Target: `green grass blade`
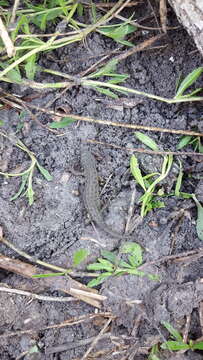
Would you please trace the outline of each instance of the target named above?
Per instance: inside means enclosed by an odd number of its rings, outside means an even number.
[[[76,121],[77,120],[70,117],[64,117],[60,120],[62,121],[57,122],[53,122],[49,124],[49,127],[53,129],[58,129],[66,127]]]
[[[192,346],[193,351],[194,350],[203,350],[203,342],[198,342],[194,344]]]
[[[95,87],[95,90],[102,94],[106,95],[114,99],[117,99],[118,97],[118,95],[117,95],[111,91],[111,90],[99,87]]]
[[[148,136],[142,133],[137,131],[137,132],[134,133],[137,139],[147,146],[151,149],[155,151],[158,151],[159,149],[155,141]]]
[[[91,288],[99,285],[105,281],[105,279],[112,275],[112,273],[108,272],[106,272],[102,274],[95,279],[94,279],[89,282],[88,281],[87,287],[90,287]]]
[[[21,179],[21,183],[20,187],[18,191],[15,195],[10,198],[10,201],[13,201],[17,199],[22,193],[25,187],[27,180],[29,176],[29,173],[22,175]]]
[[[189,345],[182,342],[174,341],[168,341],[164,343],[161,346],[162,349],[166,350],[177,351],[182,350],[186,350],[190,348]]]
[[[178,341],[178,342],[182,342],[183,340],[182,336],[181,335],[170,323],[166,322],[162,322],[162,323],[166,329],[167,329],[174,339]]]
[[[192,136],[188,135],[187,136],[183,136],[179,142],[176,148],[178,149],[176,150],[179,150],[183,148],[190,143],[190,142],[192,138]]]
[[[203,67],[200,67],[194,70],[189,74],[186,77],[181,83],[176,94],[175,98],[182,96],[186,89],[192,85],[198,78],[202,73],[203,71]]]
[[[182,183],[183,173],[182,164],[180,160],[179,162],[179,172],[176,183],[175,190],[175,196],[179,197],[180,195],[180,190]]]
[[[44,177],[47,181],[51,181],[53,178],[47,169],[46,169],[37,162],[36,164],[39,170]]]
[[[73,258],[73,264],[74,266],[78,266],[81,262],[85,260],[89,254],[89,251],[86,249],[80,249],[74,253]]]
[[[60,272],[58,273],[53,273],[39,274],[33,275],[32,278],[44,278],[48,277],[61,276],[65,275],[65,274],[64,272]]]
[[[112,263],[116,263],[115,262],[117,258],[116,254],[112,252],[105,250],[101,250],[101,253],[102,257],[106,259]]]
[[[130,161],[130,169],[133,176],[137,182],[143,189],[145,192],[146,190],[146,189],[143,177],[142,178],[141,170],[140,172],[138,161],[136,157],[134,156],[136,155],[132,155]]]
[[[110,61],[104,66],[105,67],[100,68],[97,72],[93,73],[86,77],[89,79],[97,78],[98,77],[105,76],[107,74],[111,74],[116,71],[116,67],[118,63],[118,60],[114,59]]]
[[[195,196],[194,194],[193,196],[193,200],[195,201],[197,208],[197,216],[196,227],[198,238],[203,241],[203,208],[202,206]]]

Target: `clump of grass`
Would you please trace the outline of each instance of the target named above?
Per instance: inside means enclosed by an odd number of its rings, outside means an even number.
[[[34,201],[33,179],[36,167],[47,181],[51,181],[52,177],[48,171],[41,165],[40,165],[35,156],[34,153],[29,150],[23,143],[23,142],[16,138],[12,139],[3,133],[0,133],[1,136],[7,137],[10,141],[14,141],[16,147],[17,147],[26,153],[29,157],[31,161],[31,163],[29,167],[25,170],[19,173],[4,172],[0,172],[0,175],[7,177],[7,178],[12,177],[20,177],[21,179],[21,184],[19,190],[12,196],[10,200],[12,201],[16,200],[19,196],[26,196],[28,199],[29,205],[32,205]]]
[[[165,194],[160,188],[157,192],[156,188],[169,174],[173,164],[173,155],[164,156],[161,171],[160,173],[155,172],[150,174],[144,175],[142,173],[139,166],[138,160],[135,155],[132,155],[130,159],[130,169],[133,176],[136,182],[137,182],[144,192],[144,194],[140,197],[139,201],[141,204],[141,216],[143,217],[150,211],[157,208],[161,208],[165,206],[164,202],[156,199],[157,197],[174,196],[184,199],[193,199],[197,207],[197,216],[196,227],[198,238],[203,241],[203,208],[202,206],[194,194],[183,192],[182,193],[181,189],[183,178],[183,173],[182,164],[179,159],[179,171],[178,173],[174,191],[169,194]],[[135,133],[136,138],[155,152],[159,150],[158,145],[148,136],[139,132]],[[178,150],[190,143],[195,144],[195,148],[201,150],[202,144],[201,146],[200,138],[196,137],[192,140],[188,136],[181,139],[178,145]]]
[[[155,344],[152,348],[149,355],[148,360],[161,360],[163,354],[164,358],[165,358],[163,349],[164,350],[168,350],[171,352],[178,352],[183,351],[185,352],[189,350],[195,351],[196,350],[203,351],[203,341],[199,340],[194,341],[190,339],[186,342],[184,341],[182,336],[180,332],[173,327],[170,323],[166,322],[162,322],[162,324],[168,331],[170,335],[170,339],[166,341],[159,345],[160,344]]]
[[[142,265],[143,260],[142,253],[142,249],[140,245],[136,243],[124,243],[121,253],[128,254],[128,262],[121,260],[118,262],[117,255],[113,252],[102,250],[101,255],[102,257],[98,258],[96,263],[89,264],[86,269],[91,271],[97,276],[86,285],[91,288],[99,285],[105,281],[108,278],[112,276],[120,276],[124,274],[129,274],[143,277],[143,276],[147,277],[151,280],[159,281],[160,280],[159,276],[153,274],[149,274],[139,270],[138,268]],[[87,258],[89,254],[88,250],[84,249],[80,249],[74,253],[73,258],[73,264],[72,269],[67,271],[70,272],[79,265]],[[44,277],[61,276],[66,275],[67,272],[59,272],[61,273],[38,274],[32,277],[39,278]],[[94,272],[102,271],[102,273],[96,273]]]
[[[120,253],[123,254],[128,254],[128,262],[120,259],[118,264],[117,254],[104,250],[101,251],[102,257],[98,258],[97,262],[87,266],[87,269],[93,271],[104,271],[98,277],[90,281],[87,286],[92,287],[96,286],[102,283],[111,276],[120,276],[124,274],[129,274],[141,277],[145,276],[151,280],[160,280],[158,276],[153,274],[149,274],[139,270],[138,268],[142,265],[143,261],[142,253],[142,249],[139,244],[130,242],[126,242],[123,246]]]

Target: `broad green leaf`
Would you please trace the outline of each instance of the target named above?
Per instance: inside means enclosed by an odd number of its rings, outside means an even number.
[[[31,34],[31,30],[30,29],[28,17],[27,18],[24,14],[22,17],[22,24],[21,28],[24,34],[30,35]]]
[[[21,83],[22,81],[21,75],[19,69],[16,68],[11,70],[7,73],[7,77],[12,81],[17,83]]]
[[[73,256],[73,264],[74,266],[78,266],[81,262],[85,260],[89,254],[89,251],[86,249],[80,249],[76,251]]]
[[[60,122],[53,122],[49,124],[49,127],[53,129],[58,129],[66,127],[76,121],[77,120],[70,117],[63,117]]]
[[[184,147],[189,144],[192,138],[192,136],[188,135],[187,136],[183,136],[179,142],[177,146],[177,150],[179,150],[183,148]]]
[[[108,269],[110,272],[112,268],[113,270],[113,266],[111,262],[107,260],[102,258],[98,258],[98,262],[107,268],[108,268]]]
[[[200,67],[194,70],[189,74],[186,77],[181,83],[176,94],[175,98],[177,98],[181,96],[185,91],[188,87],[189,87],[196,81],[203,71],[203,67]]]
[[[127,269],[117,268],[112,275],[117,277],[120,276],[125,275],[123,274],[128,274],[128,270],[130,269]]]
[[[116,254],[113,252],[112,252],[105,250],[101,250],[101,253],[102,257],[108,260],[112,263],[116,263],[115,262],[117,258]]]
[[[143,177],[142,178],[141,170],[140,172],[138,161],[136,157],[134,156],[136,155],[132,155],[130,161],[130,169],[132,174],[137,182],[144,190],[145,192],[146,190],[146,189]]]
[[[113,264],[109,263],[110,262],[103,264],[105,263],[98,262],[97,263],[93,263],[88,265],[87,268],[89,270],[94,270],[98,271],[99,270],[103,270],[111,272],[113,271]],[[98,259],[99,262],[102,259]]]
[[[87,264],[87,269],[89,270],[96,271],[105,270],[109,270],[105,268],[107,267],[103,267],[105,266],[99,263],[93,263],[88,265]]]
[[[22,80],[19,68],[17,65],[16,67],[11,70],[7,73],[7,77],[12,81],[17,83],[21,83],[22,81]],[[2,69],[6,69],[9,65],[9,63],[5,61],[6,62],[1,62],[0,60],[0,66]]]
[[[144,272],[140,271],[135,268],[131,268],[131,269],[126,270],[128,274],[134,275],[142,277],[146,275]]]
[[[128,269],[132,269],[132,265],[131,264],[126,262],[123,260],[122,259],[119,263],[119,269],[122,268]]]
[[[189,345],[182,342],[176,341],[168,341],[164,343],[161,346],[162,349],[166,350],[177,351],[181,350],[185,350],[189,349]]]
[[[199,201],[197,199],[195,195],[193,195],[193,200],[195,201],[197,208],[197,216],[196,227],[198,238],[203,241],[203,208]]]
[[[104,35],[109,37],[116,41],[119,40],[123,40],[125,36],[135,31],[136,29],[136,27],[132,25],[128,24],[122,25],[124,24],[120,25],[104,26],[100,27],[99,32]]]
[[[77,10],[78,17],[79,15],[80,17],[83,16],[84,10],[84,6],[80,3],[78,3]]]
[[[113,84],[118,84],[124,81],[128,78],[129,78],[129,76],[124,74],[122,75],[116,76],[109,80],[108,79],[108,83]]]
[[[33,80],[37,69],[36,62],[36,54],[34,54],[28,58],[26,63],[25,68],[26,75],[29,80]]]
[[[197,350],[203,350],[203,342],[196,342],[198,343],[194,343],[192,346],[192,349]]]
[[[46,169],[37,162],[36,164],[38,168],[41,173],[45,178],[47,181],[51,181],[53,178],[47,169]]]
[[[45,31],[46,29],[47,21],[48,13],[46,13],[44,14],[39,16],[40,18],[40,22],[39,27],[40,25],[40,30]]]
[[[106,278],[107,278],[113,274],[111,272],[107,272],[105,273],[104,273],[99,276],[95,279],[94,279],[89,282],[88,281],[87,287],[90,287],[91,288],[96,286],[104,282]]]
[[[4,124],[3,120],[0,120],[0,126],[3,126]]]
[[[137,139],[150,148],[155,151],[158,151],[159,149],[155,141],[148,136],[142,133],[137,131],[137,132],[134,133]]]
[[[131,254],[131,256],[129,256],[129,260],[131,265],[135,267],[136,267],[142,264],[143,260],[142,256],[142,252],[143,252],[141,247],[139,244],[130,242],[126,242],[123,246],[121,252],[124,253]]]
[[[93,78],[95,78],[106,75],[107,74],[112,74],[116,69],[117,63],[118,65],[118,60],[116,59],[112,59],[114,60],[109,61],[106,65],[101,68],[96,72],[92,74],[91,74],[87,77],[88,79]],[[118,73],[117,75],[119,75]]]
[[[183,340],[183,339],[181,335],[170,323],[166,322],[162,322],[162,323],[164,326],[169,332],[173,337],[175,339],[179,342],[182,342]]]
[[[48,12],[44,14],[44,13],[31,18],[32,23],[33,23],[37,26],[43,31],[45,31],[48,22],[53,20],[57,18],[59,16],[63,14],[63,10],[61,8],[59,9],[52,9],[48,11]],[[44,10],[43,8],[42,12]]]
[[[137,260],[135,256],[131,255],[128,256],[129,263],[130,263],[132,267],[137,267],[138,265],[136,260]]]
[[[29,173],[22,175],[20,188],[19,189],[17,193],[9,199],[11,200],[9,201],[13,201],[17,199],[22,193],[25,187],[27,180],[29,176]]]
[[[94,89],[100,93],[108,96],[112,98],[117,99],[118,97],[118,95],[117,95],[110,90],[105,88],[98,87],[94,87]]]

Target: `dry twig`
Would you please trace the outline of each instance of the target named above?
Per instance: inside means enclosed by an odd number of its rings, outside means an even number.
[[[73,297],[58,297],[46,296],[35,294],[34,293],[22,290],[10,288],[5,286],[0,286],[0,292],[6,292],[12,294],[26,296],[31,298],[32,300],[35,299],[42,301],[62,302],[78,301],[79,300]]]
[[[102,317],[109,318],[112,320],[113,318],[112,314],[108,312],[101,312],[101,313],[94,314],[96,313],[91,313],[87,315],[83,315],[76,318],[76,317],[66,320],[58,324],[51,325],[41,328],[37,329],[35,328],[33,329],[23,330],[12,332],[7,333],[0,335],[0,339],[5,338],[7,338],[15,336],[20,336],[26,334],[32,334],[38,332],[40,332],[51,329],[59,329],[67,326],[71,326],[79,324],[83,322],[89,321],[96,318]]]
[[[88,359],[87,358],[87,357],[90,353],[94,347],[103,335],[106,330],[108,327],[112,320],[112,318],[109,318],[97,336],[96,336],[88,350],[87,350],[81,359],[82,360]]]
[[[163,32],[166,33],[167,31],[166,25],[167,17],[167,9],[166,0],[160,0],[159,7],[160,19]]]
[[[1,37],[3,42],[6,49],[6,50],[8,57],[11,57],[15,55],[15,48],[13,44],[6,28],[0,16],[0,37]]]
[[[203,157],[203,153],[188,152],[184,152],[166,151],[157,151],[149,150],[142,148],[132,148],[124,147],[110,143],[107,143],[90,139],[87,140],[88,143],[97,144],[104,146],[107,146],[124,151],[150,154],[151,155],[170,155],[189,156],[198,156]]]

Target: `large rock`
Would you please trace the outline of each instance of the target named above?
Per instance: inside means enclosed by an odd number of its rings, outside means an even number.
[[[169,0],[169,2],[173,8],[177,15],[180,21],[187,30],[188,32],[193,38],[195,42],[197,47],[203,56],[203,0]]]

